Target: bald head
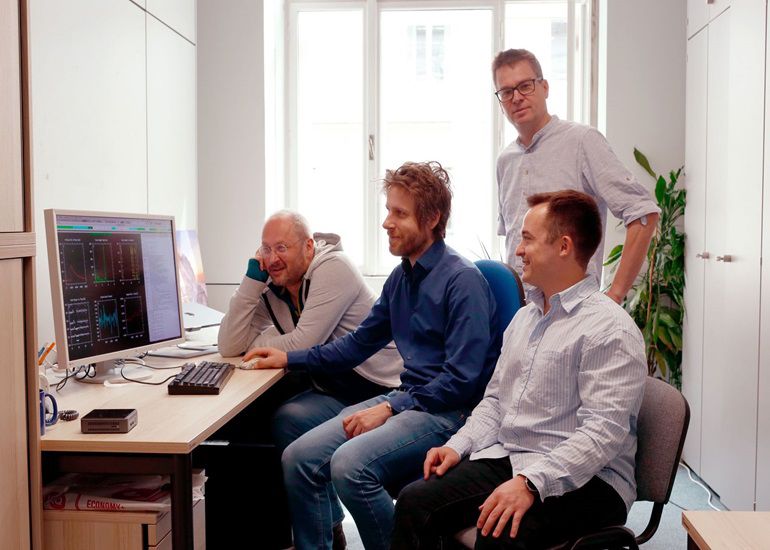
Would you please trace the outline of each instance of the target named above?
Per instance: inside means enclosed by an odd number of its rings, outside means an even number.
[[[310,230],[309,225],[306,218],[297,212],[286,209],[275,212],[265,221],[265,227],[273,222],[284,222],[281,224],[288,224],[291,228],[294,238],[303,240],[312,238],[312,234]]]

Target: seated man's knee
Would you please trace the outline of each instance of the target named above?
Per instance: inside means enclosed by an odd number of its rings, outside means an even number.
[[[336,450],[332,457],[330,466],[331,470],[331,478],[338,493],[342,496],[354,488],[362,483],[372,482],[379,483],[372,471],[364,464],[354,446],[348,446],[344,445]]]
[[[317,456],[317,451],[310,447],[300,438],[290,443],[283,451],[281,457],[281,463],[285,475],[290,475],[295,472],[315,456]]]
[[[426,484],[425,480],[420,479],[409,484],[400,491],[396,503],[396,513],[411,514],[425,506],[427,501],[425,491]]]

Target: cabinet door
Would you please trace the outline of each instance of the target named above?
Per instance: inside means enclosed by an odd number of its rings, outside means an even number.
[[[765,239],[762,244],[761,296],[760,345],[758,396],[758,422],[756,500],[756,510],[770,511],[770,239]],[[766,140],[764,156],[765,166],[763,235],[770,235],[770,140]],[[765,103],[765,136],[770,136],[770,102]],[[765,74],[767,94],[770,93],[770,59],[768,57]],[[767,38],[767,43],[770,47],[770,33]],[[770,23],[770,12],[768,12],[768,23]]]
[[[29,509],[27,462],[27,421],[25,371],[25,337],[22,259],[5,259],[0,261],[0,344],[3,356],[0,366],[0,444],[0,493],[3,497],[0,501],[0,531],[3,535],[3,548],[29,549]]]
[[[687,0],[687,38],[691,37],[708,23],[709,15],[709,6],[707,0]]]
[[[734,510],[752,510],[754,505],[757,421],[757,383],[758,373],[761,218],[764,123],[759,113],[764,113],[764,58],[755,54],[764,49],[765,0],[747,0],[733,6],[709,23],[708,90],[708,159],[707,164],[706,247],[711,253],[705,272],[701,474],[720,496],[725,505]]]
[[[23,232],[23,211],[22,207],[23,193],[21,183],[22,177],[21,104],[21,86],[19,66],[20,56],[20,45],[18,0],[0,0],[0,80],[0,156],[0,220],[0,231]]]
[[[686,307],[683,332],[682,390],[691,407],[691,417],[688,435],[683,452],[683,458],[695,471],[700,472],[701,414],[701,397],[703,354],[703,310],[705,261],[702,257],[706,251],[705,244],[706,225],[705,221],[707,175],[706,170],[707,154],[707,80],[708,28],[690,39],[687,44],[686,99],[685,183],[687,191],[687,201],[684,223],[686,242],[685,261],[686,283],[684,296]]]
[[[728,8],[729,8],[733,0],[707,0],[708,7],[709,11],[708,15],[709,19],[713,19],[717,17]],[[751,0],[750,1],[747,3],[751,3]]]
[[[148,204],[150,213],[173,214],[176,218],[176,228],[181,229],[193,229],[197,227],[196,101],[196,51],[194,45],[149,15],[147,21],[147,129]]]

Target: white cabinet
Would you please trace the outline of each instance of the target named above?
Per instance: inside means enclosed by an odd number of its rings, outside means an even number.
[[[687,37],[690,38],[707,24],[709,19],[709,6],[706,0],[687,0]]]
[[[761,286],[760,324],[759,373],[758,392],[759,397],[758,408],[757,452],[756,509],[761,510],[770,510],[770,238],[765,238],[762,244],[762,254],[763,260]],[[770,214],[770,141],[766,137],[765,142],[764,161],[766,180],[763,207],[763,212]],[[765,103],[765,136],[770,136],[770,102]],[[763,235],[770,235],[770,215],[765,214],[763,222]],[[770,90],[770,58],[768,58],[765,73],[766,90]],[[770,33],[767,38],[767,43],[770,47]],[[768,12],[768,22],[770,22],[770,12]]]
[[[160,22],[148,15],[147,20],[147,153],[148,209],[150,213],[171,214],[176,217],[176,227],[180,229],[195,229],[197,225],[196,101],[196,59],[195,46]]]
[[[717,17],[730,6],[732,0],[687,0],[687,37],[690,38],[701,29],[711,20]]]
[[[156,18],[188,40],[193,43],[197,42],[196,35],[196,0],[146,0],[146,11]]]
[[[686,89],[687,98],[686,105],[685,179],[687,190],[687,201],[684,227],[686,238],[685,270],[686,282],[684,298],[686,306],[683,331],[683,357],[682,380],[683,391],[691,406],[691,417],[689,431],[683,452],[683,459],[696,471],[700,472],[701,440],[701,398],[703,354],[703,305],[705,264],[702,258],[705,249],[706,175],[707,153],[708,28],[689,40],[687,44]]]
[[[757,434],[759,398],[756,390],[759,376],[760,266],[764,154],[765,58],[756,52],[764,52],[766,8],[765,0],[748,0],[735,4],[709,21],[707,26],[689,40],[687,78],[687,138],[686,153],[688,204],[685,218],[687,286],[683,389],[692,406],[692,420],[684,457],[713,488],[727,507],[737,510],[754,510],[757,470]]]
[[[180,228],[197,228],[196,89],[195,44],[132,1],[73,0],[66,2],[31,2],[31,85],[33,122],[34,172],[36,178],[35,209],[37,227],[43,227],[42,211],[47,207],[102,211],[175,214]],[[53,323],[47,261],[37,263],[40,341],[53,340]],[[172,10],[174,14],[191,12],[186,19],[194,21],[194,0],[186,0],[187,10]],[[43,231],[37,233],[38,250],[46,251]],[[169,3],[160,10],[179,5]]]

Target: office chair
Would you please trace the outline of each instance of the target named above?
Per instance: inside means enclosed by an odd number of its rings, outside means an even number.
[[[653,505],[647,526],[639,536],[625,526],[611,526],[556,546],[550,550],[605,549],[627,548],[636,550],[654,535],[658,527],[665,504],[669,501],[689,423],[690,413],[688,403],[682,394],[664,381],[647,377],[644,394],[637,424],[638,445],[636,455],[636,465],[637,501],[652,501]],[[472,527],[455,534],[455,539],[468,548],[473,548],[477,528]]]
[[[522,283],[517,273],[508,265],[500,261],[484,259],[475,262],[475,264],[485,277],[496,300],[498,325],[501,331],[505,330],[518,309],[525,305],[525,297]]]

